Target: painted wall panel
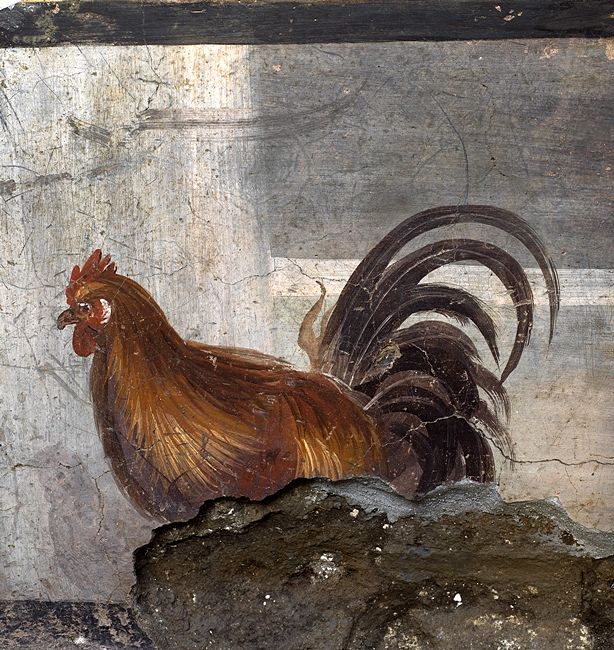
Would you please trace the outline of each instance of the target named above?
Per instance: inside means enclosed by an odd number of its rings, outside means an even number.
[[[254,347],[306,367],[308,361],[296,344],[300,321],[320,293],[315,279],[324,280],[332,303],[362,255],[392,227],[414,212],[443,204],[489,203],[521,213],[542,236],[561,274],[561,312],[553,344],[547,349],[547,312],[542,281],[532,272],[538,308],[531,344],[508,384],[512,405],[511,431],[517,463],[496,458],[503,497],[517,500],[557,495],[574,518],[589,526],[612,530],[614,482],[610,387],[612,373],[611,178],[612,163],[611,60],[602,41],[559,41],[303,46],[76,47],[2,51],[0,192],[2,196],[0,279],[0,441],[0,532],[3,549],[0,597],[123,601],[131,583],[131,551],[149,539],[150,522],[136,513],[115,484],[95,430],[87,383],[89,361],[74,356],[68,335],[55,329],[55,319],[64,306],[64,287],[73,264],[82,264],[95,246],[113,254],[120,269],[152,292],[181,336],[216,344]],[[440,272],[445,281],[471,289],[491,306],[502,330],[502,347],[509,346],[511,305],[488,273],[471,266],[452,266]],[[494,238],[530,267],[530,259],[508,238]]]

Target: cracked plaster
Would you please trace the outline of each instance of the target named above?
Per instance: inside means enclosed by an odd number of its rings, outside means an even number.
[[[562,44],[546,69],[539,60],[550,41],[521,44],[513,55],[523,78],[510,77],[495,44],[451,44],[305,47],[301,55],[283,46],[265,49],[226,46],[150,48],[71,47],[43,50],[4,50],[0,110],[5,138],[0,147],[0,235],[4,247],[0,263],[0,376],[6,391],[0,396],[0,542],[6,550],[0,573],[0,595],[7,598],[124,600],[132,582],[131,551],[148,541],[152,523],[137,515],[115,486],[95,434],[87,385],[88,362],[77,359],[52,322],[63,304],[62,288],[71,267],[100,244],[117,258],[121,268],[154,293],[178,330],[187,337],[273,352],[304,368],[306,360],[295,344],[299,323],[319,293],[316,280],[325,279],[331,301],[347,276],[346,259],[357,257],[403,214],[468,196],[474,201],[501,202],[529,216],[533,211],[565,272],[585,271],[607,254],[599,237],[600,183],[607,171],[592,170],[592,196],[577,191],[580,166],[600,164],[600,145],[576,117],[579,98],[572,81],[596,74],[607,62],[599,45],[582,40]],[[515,463],[500,454],[498,465],[502,494],[509,500],[557,496],[573,518],[591,527],[612,528],[614,483],[608,367],[612,304],[582,297],[595,281],[585,274],[572,288],[574,301],[563,307],[554,344],[547,350],[544,311],[539,312],[531,347],[510,382]],[[558,224],[571,215],[597,215],[582,224],[593,242],[570,246]],[[538,133],[568,133],[574,154],[541,153]],[[431,106],[432,88],[424,66],[436,81],[446,77],[456,97],[454,105]],[[280,132],[269,125],[285,98],[298,108],[299,130],[288,119]],[[153,125],[157,110],[185,119],[196,106],[200,123]],[[548,96],[535,95],[532,74],[547,74]],[[312,88],[305,88],[306,65],[326,71]],[[379,81],[382,67],[401,76],[385,91]],[[604,89],[594,83],[587,101],[598,107]],[[525,136],[504,126],[522,119],[530,132]],[[495,306],[506,339],[506,306]],[[506,82],[484,88],[481,75]],[[420,85],[402,72],[415,69]],[[457,77],[450,77],[450,59],[455,61]],[[400,99],[412,96],[409,108]]]

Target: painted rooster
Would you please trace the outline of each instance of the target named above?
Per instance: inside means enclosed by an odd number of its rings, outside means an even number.
[[[438,207],[409,217],[372,249],[353,273],[331,312],[323,316],[318,337],[313,330],[325,293],[306,316],[298,340],[311,359],[311,372],[297,371],[281,360],[250,350],[218,347],[181,339],[151,295],[136,282],[117,273],[112,259],[96,249],[82,267],[74,267],[65,293],[69,307],[56,319],[59,328],[74,324],[73,349],[81,357],[92,355],[91,388],[97,427],[117,481],[138,509],[159,520],[173,521],[193,516],[205,500],[225,495],[262,499],[298,477],[344,478],[361,475],[381,476],[407,497],[465,477],[482,482],[495,480],[492,445],[502,448],[509,444],[500,416],[509,409],[502,383],[516,367],[530,335],[533,318],[533,295],[525,273],[517,261],[498,246],[471,239],[445,239],[397,256],[413,238],[439,227],[465,223],[493,226],[518,239],[530,252],[542,270],[549,296],[552,337],[560,297],[557,274],[537,234],[516,214],[488,206]],[[496,361],[500,362],[495,325],[482,303],[468,292],[447,285],[421,282],[430,272],[444,265],[467,261],[484,265],[503,282],[515,306],[517,325],[514,343],[499,378],[483,365],[474,343],[461,329],[448,321],[424,319],[407,326],[408,317],[433,311],[478,328]]]

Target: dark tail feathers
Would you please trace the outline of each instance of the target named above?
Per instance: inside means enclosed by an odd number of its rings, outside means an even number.
[[[409,252],[392,263],[393,258],[414,238],[438,227],[467,223],[491,225],[519,240],[532,253],[544,276],[550,302],[550,335],[552,339],[559,303],[559,285],[556,271],[539,237],[528,223],[512,212],[488,206],[437,207],[414,215],[395,228],[367,254],[350,278],[323,327],[316,359],[312,349],[312,363],[368,397],[367,407],[390,433],[408,441],[420,465],[421,474],[418,489],[422,493],[444,482],[466,477],[479,481],[494,481],[494,462],[489,440],[510,453],[508,436],[499,414],[509,415],[508,399],[502,384],[517,365],[530,336],[533,319],[533,295],[524,270],[514,258],[496,245],[470,239],[445,239]],[[481,301],[463,290],[439,284],[420,283],[428,273],[444,265],[461,261],[477,262],[491,270],[505,286],[515,306],[517,324],[515,342],[499,378],[482,365],[476,346],[462,330],[447,322],[424,320],[407,327],[403,324],[413,313],[435,311],[463,323],[472,322],[484,337],[495,360],[499,363],[496,327]]]

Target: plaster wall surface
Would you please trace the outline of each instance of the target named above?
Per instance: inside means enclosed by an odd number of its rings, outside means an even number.
[[[74,356],[68,335],[54,329],[68,273],[97,246],[113,255],[120,269],[152,292],[178,331],[186,338],[259,349],[307,366],[296,344],[299,322],[320,291],[315,279],[323,279],[332,301],[362,255],[392,227],[414,212],[440,204],[488,203],[516,211],[530,221],[544,239],[562,277],[562,307],[555,338],[548,349],[544,291],[536,272],[531,273],[538,305],[532,343],[508,385],[512,406],[511,432],[517,461],[497,457],[502,497],[512,500],[557,496],[574,519],[591,528],[614,529],[614,453],[612,443],[612,249],[611,242],[612,114],[611,57],[601,41],[556,41],[306,46],[74,47],[2,51],[0,94],[0,384],[0,598],[124,601],[132,581],[132,550],[148,541],[152,524],[138,515],[116,487],[95,431],[87,384],[89,361]],[[487,273],[473,266],[442,270],[445,281],[468,287],[492,306],[508,343],[512,306]],[[499,241],[531,266],[512,240]]]

